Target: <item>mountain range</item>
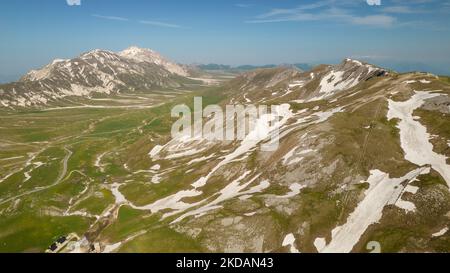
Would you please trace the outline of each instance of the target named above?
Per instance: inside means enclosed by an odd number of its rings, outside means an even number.
[[[217,71],[215,70],[223,71],[227,71],[236,73],[240,73],[252,70],[266,68],[273,68],[278,66],[295,67],[302,70],[309,70],[313,68],[313,65],[305,63],[288,64],[280,65],[271,64],[258,66],[256,65],[244,65],[234,66],[219,64],[214,64],[210,63],[212,64],[202,64],[194,65],[200,69],[208,71]]]
[[[206,71],[198,67],[174,64],[153,51],[133,47],[118,53],[100,50],[91,51],[71,60],[58,60],[39,70],[30,72],[17,82],[1,86],[0,109],[0,252],[256,252],[261,253],[298,252],[450,252],[450,78],[421,72],[401,73],[349,58],[336,65],[319,65],[307,70],[291,66],[260,68],[239,73],[230,73],[226,67],[211,67]],[[220,115],[204,115],[202,137],[171,137],[171,127],[175,121],[170,110],[176,105],[191,106],[197,96],[203,97],[203,106],[214,105],[224,109],[230,105],[275,106],[263,116],[253,116],[254,122],[237,125],[236,132],[242,129],[248,133],[245,138],[225,141],[211,137]],[[261,146],[278,143],[274,150],[264,150]],[[264,120],[274,120],[272,125],[264,127]]]
[[[135,92],[146,90],[181,87],[186,83],[192,83],[196,81],[187,78],[188,74],[185,68],[166,59],[153,50],[131,47],[118,53],[104,50],[94,50],[83,54],[73,59],[67,60],[55,60],[41,69],[30,71],[17,82],[0,85],[0,104],[5,107],[24,107],[45,105],[69,96],[90,96],[94,93],[110,94],[130,91]]]

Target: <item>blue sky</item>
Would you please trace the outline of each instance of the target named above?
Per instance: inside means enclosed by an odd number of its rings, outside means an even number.
[[[151,48],[178,62],[185,63],[261,64],[273,64],[302,62],[317,63],[334,63],[346,57],[365,59],[377,64],[400,67],[419,66],[438,72],[450,73],[450,0],[321,0],[315,1],[269,0],[73,0],[16,0],[2,2],[0,12],[0,81],[10,80],[34,68],[40,67],[56,58],[70,58],[92,49],[99,48],[117,51],[132,45]]]

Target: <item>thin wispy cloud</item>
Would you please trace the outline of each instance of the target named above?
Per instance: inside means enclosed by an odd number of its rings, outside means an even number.
[[[292,9],[274,9],[266,13],[256,16],[255,19],[246,21],[246,23],[254,23],[252,24],[263,23],[290,22],[313,21],[332,21],[351,24],[360,25],[384,27],[389,27],[395,24],[397,20],[395,17],[383,14],[367,15],[358,15],[354,14],[348,9],[337,7],[329,4],[336,3],[333,1],[321,1],[314,4],[299,6]]]
[[[92,14],[92,16],[97,18],[109,20],[122,21],[129,21],[129,19],[128,18],[113,16],[108,16],[96,14]]]
[[[377,6],[381,5],[381,0],[366,0],[367,4],[372,6],[376,5]]]
[[[386,13],[403,15],[414,14],[434,14],[438,15],[443,14],[450,13],[450,1],[430,0],[392,0],[391,6],[386,6],[381,10]]]
[[[416,9],[413,9],[409,6],[390,6],[389,7],[385,7],[382,11],[386,13],[391,13],[408,14],[419,13],[420,11]]]
[[[186,28],[186,27],[176,24],[159,21],[151,20],[141,20],[135,22],[142,24],[165,28],[172,28],[177,29]],[[102,15],[96,14],[92,14],[92,18],[93,17],[101,19],[117,21],[123,21],[121,22],[132,21],[129,19],[124,17],[112,16]]]
[[[380,55],[353,55],[349,57],[353,59],[364,60],[376,60],[387,59],[392,58],[392,56]]]
[[[70,6],[80,6],[81,4],[81,0],[66,0],[66,3]]]
[[[241,8],[248,8],[253,6],[253,4],[246,4],[242,3],[238,3],[233,6],[235,6]]]
[[[290,8],[274,8],[264,13],[254,16],[253,19],[246,20],[245,23],[257,24],[266,23],[297,22],[320,21],[326,21],[356,25],[370,26],[375,27],[399,27],[411,25],[407,20],[413,18],[405,18],[409,14],[420,14],[433,12],[428,4],[425,9],[424,3],[439,3],[434,0],[392,0],[387,2],[378,0],[362,0],[358,1],[352,0],[322,0],[314,3],[301,5]],[[361,10],[364,5],[369,5],[374,8]],[[445,5],[440,7],[441,13]],[[435,8],[436,12],[439,9]]]
[[[369,15],[371,16],[355,17],[351,17],[351,22],[354,24],[361,25],[376,26],[389,27],[394,25],[397,21],[398,20],[394,17],[386,15]]]
[[[142,24],[155,26],[159,27],[172,28],[186,28],[180,25],[169,23],[157,21],[141,20],[142,21],[138,21]]]
[[[261,15],[257,16],[257,18],[262,19],[271,17],[275,16],[290,15],[298,15],[304,13],[305,11],[317,9],[324,7],[328,7],[332,5],[335,1],[333,0],[327,0],[323,1],[319,1],[315,3],[311,4],[308,4],[289,9],[273,9],[270,11]]]

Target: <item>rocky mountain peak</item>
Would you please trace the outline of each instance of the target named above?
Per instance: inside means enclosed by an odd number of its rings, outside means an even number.
[[[187,76],[187,71],[179,65],[166,59],[159,53],[150,49],[140,48],[136,46],[132,46],[118,53],[119,56],[130,59],[140,62],[145,62],[157,64],[162,66],[170,72],[182,76]]]
[[[137,90],[150,90],[155,88],[180,87],[182,83],[190,80],[182,77],[188,77],[188,72],[179,65],[168,60],[153,50],[131,47],[121,52],[117,53],[107,50],[96,49],[69,60],[56,59],[47,65],[39,69],[31,71],[22,77],[18,82],[2,85],[0,87],[5,90],[2,96],[2,105],[9,107],[24,107],[40,105],[44,105],[68,96],[88,96],[92,93],[103,93],[107,94]]]

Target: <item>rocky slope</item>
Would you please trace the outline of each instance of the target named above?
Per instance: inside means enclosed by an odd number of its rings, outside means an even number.
[[[448,117],[450,86],[436,76],[422,73],[398,74],[354,60],[347,59],[337,66],[321,66],[307,72],[284,68],[258,70],[243,74],[218,90],[218,94],[226,94],[223,103],[260,104],[280,104],[279,108],[270,114],[278,119],[276,125],[260,132],[259,138],[223,142],[206,138],[159,139],[153,142],[142,140],[139,147],[130,146],[128,151],[141,160],[127,159],[130,174],[127,179],[149,183],[131,182],[115,184],[114,189],[117,204],[160,217],[172,229],[198,242],[204,251],[224,252],[356,252],[379,251],[387,252],[448,251],[448,228],[450,223],[449,136],[446,128],[450,125]],[[170,187],[179,185],[162,197],[152,198],[135,194],[137,188],[148,192],[161,187]],[[280,145],[273,151],[262,151],[262,145],[276,140]],[[134,244],[124,241],[122,251]],[[431,119],[440,116],[438,127]],[[215,117],[211,117],[206,123],[215,124]],[[149,160],[143,163],[147,151]]]

